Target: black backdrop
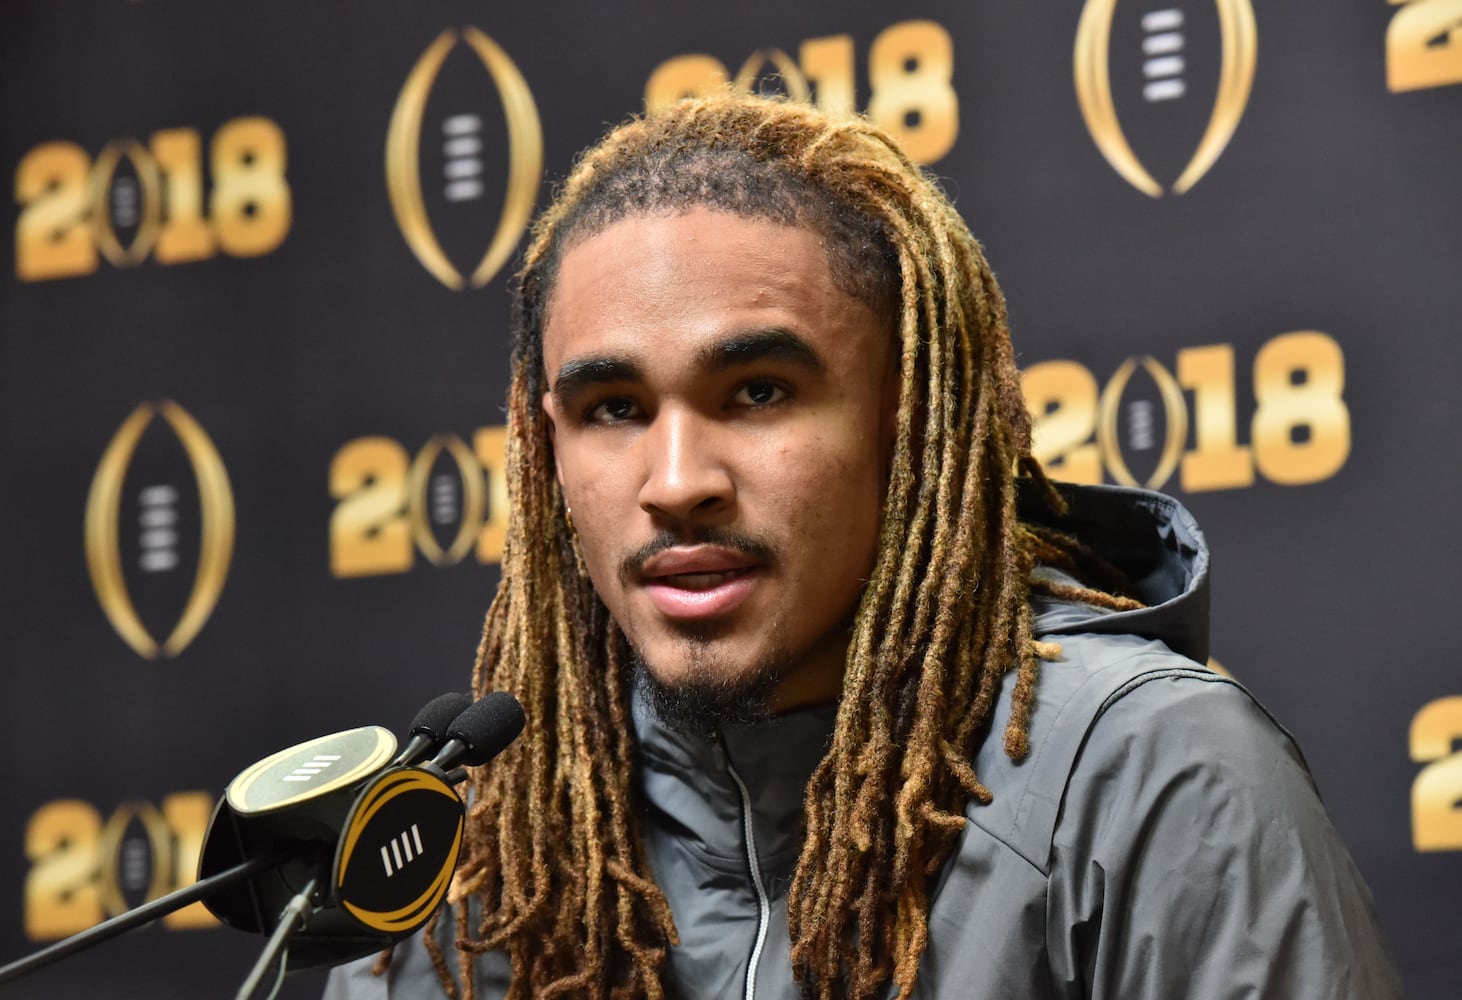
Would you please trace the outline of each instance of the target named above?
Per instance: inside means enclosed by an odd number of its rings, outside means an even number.
[[[666,3],[193,4],[170,0],[15,1],[0,14],[0,166],[11,180],[0,261],[0,693],[8,750],[0,840],[0,957],[7,960],[188,880],[210,802],[234,772],[278,746],[372,721],[399,729],[427,696],[465,683],[481,617],[497,580],[508,263],[526,217],[581,148],[631,111],[724,77],[868,111],[943,179],[986,246],[1005,288],[1043,453],[1066,478],[1146,482],[1185,498],[1215,546],[1214,654],[1293,730],[1373,891],[1412,996],[1455,997],[1462,979],[1456,915],[1462,876],[1462,680],[1446,651],[1453,561],[1462,548],[1457,512],[1462,234],[1455,177],[1462,154],[1462,0],[1136,3],[748,3],[725,9]],[[228,996],[260,944],[189,912],[12,988],[14,996]],[[287,984],[286,995],[313,996],[321,984],[313,972]]]

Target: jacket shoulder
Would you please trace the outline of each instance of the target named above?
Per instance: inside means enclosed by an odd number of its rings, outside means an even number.
[[[1157,747],[1172,743],[1171,750],[1200,757],[1210,750],[1189,724],[1194,717],[1214,726],[1217,733],[1249,731],[1249,744],[1295,758],[1303,771],[1303,760],[1292,738],[1239,683],[1172,651],[1162,641],[1135,636],[1095,634],[1060,635],[1061,657],[1042,663],[1030,723],[1030,754],[1018,762],[1006,756],[1000,736],[1010,717],[1013,674],[1004,677],[989,736],[976,755],[975,771],[995,796],[989,805],[970,804],[967,819],[1047,875],[1055,833],[1067,795],[1121,776],[1132,741]],[[1123,703],[1140,704],[1140,712],[1115,712]],[[1138,761],[1132,760],[1129,773],[1135,775]]]

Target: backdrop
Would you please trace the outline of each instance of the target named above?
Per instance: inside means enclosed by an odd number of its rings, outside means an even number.
[[[0,959],[8,960],[189,881],[211,804],[233,773],[275,749],[333,730],[377,722],[399,731],[422,700],[466,683],[482,614],[495,587],[505,513],[501,470],[509,275],[526,222],[579,150],[628,113],[727,81],[867,113],[940,177],[985,244],[1006,291],[1042,455],[1062,478],[1148,484],[1184,498],[1215,547],[1214,655],[1288,725],[1304,748],[1331,812],[1372,888],[1412,996],[1456,997],[1462,980],[1457,913],[1462,876],[1462,683],[1445,638],[1462,535],[1457,512],[1462,232],[1457,183],[1462,134],[1462,0],[992,2],[633,3],[190,3],[179,0],[12,0],[0,16],[0,167],[9,179],[0,262],[0,601],[0,699],[8,770],[0,829]],[[231,996],[261,944],[192,910],[28,980],[6,996]],[[285,987],[288,996],[316,995],[322,976],[308,972]]]

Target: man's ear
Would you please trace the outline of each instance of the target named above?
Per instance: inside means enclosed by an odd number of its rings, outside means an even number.
[[[561,463],[556,445],[556,425],[557,419],[553,396],[551,392],[544,392],[541,404],[547,420],[551,449],[554,461],[556,478],[562,491],[563,483],[563,476]]]

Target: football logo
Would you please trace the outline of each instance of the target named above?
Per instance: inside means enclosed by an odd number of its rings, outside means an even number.
[[[1117,483],[1127,486],[1138,486],[1139,482],[1128,464],[1122,445],[1124,437],[1120,432],[1122,402],[1132,376],[1141,368],[1151,378],[1161,404],[1164,432],[1162,445],[1156,465],[1142,485],[1159,490],[1178,468],[1187,439],[1188,429],[1187,405],[1180,385],[1166,367],[1149,355],[1139,359],[1128,358],[1113,376],[1101,398],[1096,435],[1110,475]],[[1151,406],[1143,407],[1140,401],[1129,417],[1128,439],[1137,438],[1146,451],[1156,443],[1151,427]]]
[[[1079,22],[1074,53],[1074,83],[1083,118],[1096,146],[1114,170],[1134,188],[1156,199],[1165,190],[1134,150],[1118,116],[1111,69],[1112,41],[1117,0],[1087,0]],[[1257,30],[1251,0],[1216,0],[1220,52],[1216,95],[1204,131],[1170,189],[1179,196],[1192,188],[1213,167],[1235,132],[1247,106],[1257,59]],[[1187,18],[1181,6],[1147,12],[1140,20],[1141,86],[1134,88],[1149,107],[1177,101],[1189,94],[1186,74],[1189,64]]]
[[[84,519],[85,552],[92,583],[104,613],[121,638],[139,655],[147,659],[176,656],[192,642],[214,609],[227,577],[235,535],[235,514],[232,492],[225,467],[211,439],[193,417],[174,401],[141,404],[124,421],[105,450],[91,483]],[[121,530],[124,486],[145,433],[159,415],[173,435],[194,475],[199,533],[197,568],[177,619],[166,638],[160,643],[142,621],[124,570],[123,539]],[[135,561],[143,577],[152,580],[165,577],[181,563],[180,508],[185,499],[175,485],[165,481],[145,485],[136,492],[137,535]],[[173,478],[176,462],[160,461],[164,480]]]
[[[96,160],[92,175],[96,246],[113,266],[121,267],[134,266],[146,258],[155,243],[161,227],[162,192],[163,178],[154,158],[135,139],[110,143]],[[117,232],[118,216],[136,230],[129,246],[123,246]],[[135,176],[133,184],[118,184],[118,168],[124,158],[128,161]]]
[[[507,262],[530,219],[542,174],[543,140],[540,121],[530,89],[514,62],[494,40],[473,26],[460,32],[445,31],[427,48],[408,75],[390,119],[386,145],[386,176],[388,193],[397,224],[413,254],[430,274],[452,290],[485,286]],[[486,71],[497,91],[506,125],[508,153],[506,191],[492,239],[468,276],[451,261],[428,212],[428,192],[437,193],[437,186],[425,187],[422,175],[423,126],[438,77],[459,41],[464,42]],[[456,216],[483,194],[482,115],[470,112],[439,114],[442,135],[441,198]],[[451,98],[460,98],[460,88],[452,88]]]

